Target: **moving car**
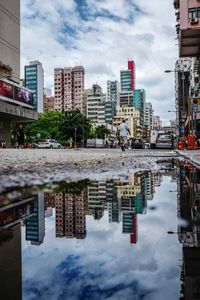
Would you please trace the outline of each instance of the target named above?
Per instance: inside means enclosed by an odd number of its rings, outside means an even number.
[[[172,134],[168,133],[161,133],[159,134],[158,135],[158,136],[156,140],[156,144],[155,147],[158,148],[169,149],[173,149],[174,147],[174,138]]]
[[[39,141],[38,140],[37,146],[38,144],[38,148],[53,148],[51,149],[55,148],[53,149],[63,148],[63,146],[55,140],[53,139],[43,139]]]
[[[133,138],[135,139],[131,139],[131,148],[134,149],[136,148],[141,149],[145,148],[145,146],[143,140],[138,138]]]

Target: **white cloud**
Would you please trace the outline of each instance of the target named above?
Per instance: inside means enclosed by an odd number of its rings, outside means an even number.
[[[152,102],[155,112],[166,122],[169,118],[174,118],[174,115],[168,115],[166,111],[174,109],[174,75],[164,74],[164,69],[173,69],[175,61],[178,55],[175,43],[175,21],[173,5],[170,0],[163,1],[135,0],[121,0],[117,1],[109,0],[103,0],[99,1],[91,0],[86,1],[87,6],[80,12],[82,6],[74,0],[50,0],[46,6],[45,1],[34,0],[22,0],[22,32],[21,36],[22,46],[22,67],[31,60],[41,60],[45,71],[45,86],[53,88],[53,67],[64,66],[83,65],[86,71],[85,80],[87,89],[97,82],[106,90],[106,80],[113,79],[119,79],[120,69],[127,69],[127,59],[133,59],[136,63],[136,88],[145,88],[148,102]],[[137,5],[137,9],[132,6]]]

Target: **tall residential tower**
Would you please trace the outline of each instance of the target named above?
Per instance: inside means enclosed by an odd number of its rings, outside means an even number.
[[[85,71],[83,67],[81,66],[74,66],[76,67],[55,68],[54,71],[54,75],[55,97],[55,110],[58,111],[65,111],[75,109],[79,109],[82,113],[84,109],[84,77]]]

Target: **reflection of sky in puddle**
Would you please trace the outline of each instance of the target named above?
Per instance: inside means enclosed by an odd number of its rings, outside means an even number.
[[[156,187],[153,200],[147,200],[147,213],[137,215],[138,240],[136,244],[130,244],[130,234],[122,234],[122,222],[109,222],[109,211],[105,209],[102,218],[96,221],[92,215],[86,215],[86,239],[56,238],[55,221],[55,208],[53,208],[53,215],[45,219],[45,234],[44,243],[39,246],[32,245],[24,240],[26,227],[22,227],[23,247],[23,289],[24,299],[121,299],[144,299],[153,300],[178,299],[180,287],[179,276],[180,272],[179,261],[181,254],[181,246],[178,241],[177,235],[167,235],[167,230],[177,230],[177,195],[168,191],[177,189],[176,183],[171,181],[171,176],[163,176],[163,181],[161,185]],[[157,209],[148,209],[153,207]]]

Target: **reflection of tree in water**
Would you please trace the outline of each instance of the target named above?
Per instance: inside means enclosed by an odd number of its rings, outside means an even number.
[[[85,190],[90,183],[90,181],[86,179],[76,182],[66,182],[64,181],[59,183],[58,186],[53,189],[52,193],[55,194],[64,193],[62,194],[77,195],[77,196],[79,195]]]

